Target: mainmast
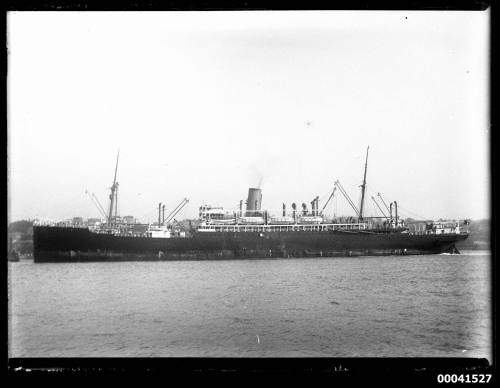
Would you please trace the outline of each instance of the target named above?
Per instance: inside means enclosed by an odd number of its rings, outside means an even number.
[[[111,192],[109,197],[110,199],[110,204],[108,216],[108,224],[111,224],[113,219],[113,211],[115,203],[115,198],[117,203],[117,196],[118,182],[116,182],[117,172],[118,163],[119,157],[119,151],[118,151],[116,164],[114,177],[113,184],[110,189],[111,189]],[[116,213],[117,209],[115,207],[115,216],[116,218]]]
[[[359,219],[362,220],[363,218],[363,213],[364,201],[366,184],[367,164],[368,157],[369,145],[367,148],[365,165],[364,174],[363,183],[361,186],[361,199],[359,215]]]

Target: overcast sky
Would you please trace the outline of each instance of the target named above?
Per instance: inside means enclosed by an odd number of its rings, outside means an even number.
[[[84,191],[94,192],[106,208],[118,149],[121,155],[118,170],[120,215],[136,215],[143,222],[155,220],[158,201],[173,209],[185,196],[191,201],[178,219],[197,216],[198,208],[203,202],[233,210],[251,187],[262,186],[264,208],[280,210],[282,202],[308,203],[319,194],[321,208],[338,178],[354,201],[359,204],[365,151],[369,144],[366,214],[379,215],[370,197],[380,192],[387,202],[397,200],[402,215],[432,218],[480,218],[489,217],[489,12],[379,12],[285,12],[9,12],[8,17],[8,180],[10,220],[30,218],[63,219],[75,216],[92,217],[100,215]],[[327,213],[354,214],[337,191]]]

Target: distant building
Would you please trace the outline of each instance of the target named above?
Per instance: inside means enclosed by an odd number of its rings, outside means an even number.
[[[101,219],[97,218],[89,218],[88,220],[87,218],[87,223],[88,227],[93,228],[100,226],[102,222]]]
[[[82,217],[73,217],[72,222],[71,222],[73,226],[82,226],[84,225],[84,221]]]
[[[136,222],[136,220],[134,216],[130,216],[129,214],[129,216],[125,216],[122,218],[122,222],[126,224],[135,224]]]
[[[148,229],[148,225],[146,224],[134,224],[130,227],[129,231],[134,234],[145,234]]]

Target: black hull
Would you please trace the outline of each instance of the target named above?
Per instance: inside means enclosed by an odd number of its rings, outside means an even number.
[[[34,262],[71,262],[126,261],[189,260],[262,259],[297,257],[339,257],[362,256],[433,254],[448,252],[456,253],[455,243],[466,238],[468,234],[412,235],[405,233],[328,232],[247,232],[199,233],[187,238],[156,238],[116,236],[91,232],[87,229],[40,226],[35,226],[33,231],[34,255]]]

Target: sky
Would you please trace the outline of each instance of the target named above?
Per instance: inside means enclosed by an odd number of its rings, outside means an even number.
[[[61,220],[73,217],[99,217],[98,211],[86,193],[94,193],[106,209],[118,151],[119,215],[133,215],[143,222],[155,221],[159,201],[172,210],[185,196],[190,201],[176,219],[197,217],[199,206],[206,203],[233,211],[246,198],[249,186],[263,189],[262,206],[277,214],[283,203],[309,204],[318,195],[322,209],[338,178],[354,202],[359,205],[366,150],[369,145],[365,215],[381,216],[371,198],[380,192],[386,202],[397,201],[402,216],[417,218],[486,218],[490,215],[489,118],[489,11],[239,11],[231,12],[9,12],[7,18],[8,72],[7,82],[8,221],[23,219]],[[355,214],[338,191],[325,210],[326,214],[351,215]]]

